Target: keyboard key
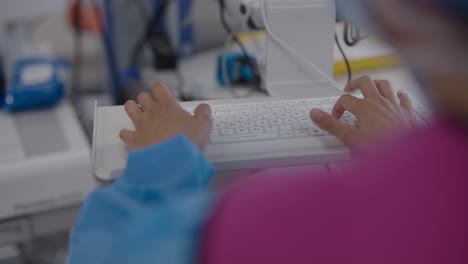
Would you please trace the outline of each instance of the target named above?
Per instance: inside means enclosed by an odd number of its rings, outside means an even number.
[[[234,135],[234,131],[231,129],[223,129],[222,131],[221,129],[221,133],[223,136],[227,136]]]
[[[281,125],[280,127],[280,131],[292,131],[293,129],[294,128],[290,125]]]
[[[264,120],[263,120],[256,122],[256,125],[260,127],[264,127],[269,125],[268,121]]]
[[[290,138],[294,137],[294,136],[293,132],[289,131],[283,131],[281,132],[280,133],[281,137],[286,138]]]
[[[311,121],[307,126],[309,129],[319,129],[317,125]]]
[[[299,130],[307,130],[309,128],[309,124],[300,123],[296,125],[295,124],[295,128]]]
[[[248,132],[248,129],[244,128],[240,128],[236,129],[236,134],[245,135],[243,134],[248,134],[249,130]]]
[[[263,104],[257,103],[253,103],[251,106],[252,108],[257,109],[264,107]]]
[[[230,122],[229,124],[228,122],[228,127],[231,128],[233,128],[234,129],[239,127],[239,124],[235,122]]]
[[[249,117],[244,115],[240,115],[242,116],[238,116],[237,119],[237,120],[241,122],[244,121],[248,121],[249,119]]]
[[[242,126],[247,127],[253,127],[254,125],[254,123],[250,121],[246,121],[242,123]]]
[[[300,112],[295,112],[291,115],[295,118],[302,118],[300,117],[304,116],[304,114]]]
[[[286,119],[286,123],[292,125],[296,124],[297,123],[296,119],[291,118],[287,118],[289,119]]]
[[[262,133],[260,134],[250,134],[242,135],[222,136],[217,136],[211,137],[211,142],[214,144],[232,143],[241,142],[255,141],[266,140],[270,140],[278,138],[278,133]]]
[[[265,132],[275,132],[279,131],[279,127],[277,126],[268,126],[264,128]]]
[[[221,123],[214,123],[213,128],[216,129],[223,129],[224,127],[225,126]]]
[[[298,130],[294,131],[295,136],[300,137],[306,137],[308,136],[308,132],[305,130]]]
[[[280,119],[273,119],[271,122],[271,124],[275,125],[279,125],[283,124],[283,121]]]
[[[312,136],[325,136],[327,133],[325,131],[318,129],[311,129],[310,131],[309,129],[309,134],[310,132]]]
[[[263,129],[259,127],[254,127],[250,129],[252,130],[251,131],[256,134],[257,133],[262,133],[263,131]]]
[[[258,120],[262,119],[262,116],[258,115],[259,114],[255,114],[251,116],[251,119],[254,120]]]

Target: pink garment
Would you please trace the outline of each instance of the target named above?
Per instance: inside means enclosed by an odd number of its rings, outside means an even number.
[[[205,231],[202,249],[201,264],[258,264],[295,263],[372,264],[395,263],[403,264],[468,263],[468,129],[448,122],[441,122],[432,127],[415,131],[409,134],[390,141],[372,154],[356,162],[353,168],[341,175],[311,175],[307,172],[300,175],[258,175],[237,185],[224,195]]]

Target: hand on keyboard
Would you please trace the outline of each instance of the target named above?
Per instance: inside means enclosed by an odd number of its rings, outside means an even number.
[[[416,117],[410,97],[405,93],[400,91],[396,95],[388,81],[374,81],[368,77],[363,77],[349,83],[345,89],[345,92],[353,92],[360,89],[365,99],[359,99],[351,95],[344,95],[338,99],[330,114],[318,109],[311,110],[311,118],[320,128],[334,135],[349,147],[358,148],[367,143],[378,139],[397,129],[413,127],[416,123]],[[339,121],[346,111],[356,115],[356,125],[350,125]]]
[[[152,91],[154,98],[148,93],[143,93],[138,96],[138,104],[134,101],[128,101],[125,105],[125,109],[135,127],[135,131],[126,130],[122,130],[120,134],[121,140],[131,149],[145,148],[168,139],[179,134],[185,135],[197,145],[201,149],[203,149],[208,140],[212,126],[211,109],[208,105],[202,104],[195,109],[193,116],[184,110],[177,101],[163,84],[157,83],[152,87]]]

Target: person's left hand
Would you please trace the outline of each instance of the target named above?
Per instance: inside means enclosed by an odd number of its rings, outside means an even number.
[[[138,103],[134,101],[128,101],[125,105],[125,110],[135,126],[135,131],[125,129],[120,132],[120,139],[131,149],[138,149],[148,147],[166,140],[179,134],[183,134],[202,150],[209,139],[209,135],[212,128],[212,124],[211,109],[209,105],[201,104],[196,108],[193,116],[184,110],[179,104],[176,99],[164,85],[160,83],[156,83],[152,88],[153,97],[148,93],[143,93],[139,95],[137,99]]]

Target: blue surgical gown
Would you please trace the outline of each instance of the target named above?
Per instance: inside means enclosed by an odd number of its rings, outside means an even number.
[[[142,150],[130,152],[125,174],[110,186],[96,190],[86,199],[72,234],[69,258],[69,264],[84,264],[124,263],[141,264],[150,263],[181,264],[196,263],[200,237],[205,222],[209,216],[215,202],[214,195],[205,189],[214,174],[214,169],[198,149],[185,136],[177,136],[164,142]]]

